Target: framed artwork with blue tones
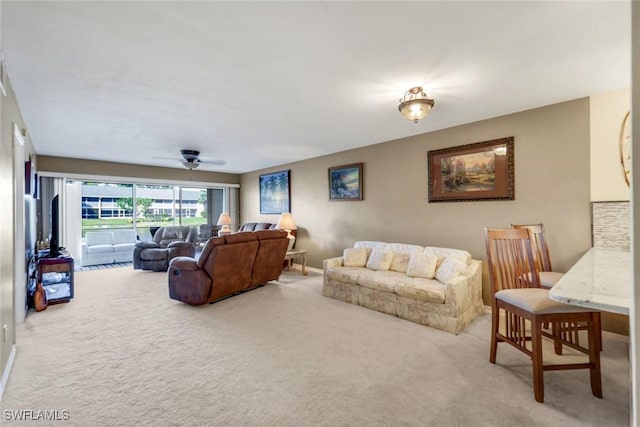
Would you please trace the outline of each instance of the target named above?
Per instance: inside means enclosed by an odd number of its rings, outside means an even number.
[[[352,164],[332,167],[328,168],[329,184],[329,200],[358,201],[363,200],[363,163]]]
[[[260,214],[279,214],[285,212],[290,212],[290,201],[291,197],[290,184],[290,170],[260,175],[259,178]]]

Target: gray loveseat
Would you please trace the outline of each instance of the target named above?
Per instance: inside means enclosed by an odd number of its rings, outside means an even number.
[[[198,232],[195,227],[185,226],[166,226],[157,230],[151,242],[137,242],[133,254],[133,265],[134,269],[150,270],[155,271],[166,271],[171,259],[180,256],[195,257],[195,248]]]

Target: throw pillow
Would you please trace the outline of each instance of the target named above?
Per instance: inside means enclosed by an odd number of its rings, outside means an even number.
[[[410,259],[410,254],[408,253],[397,252],[393,252],[393,256],[391,264],[389,270],[395,271],[403,273],[406,273]]]
[[[367,252],[366,248],[348,248],[343,251],[343,266],[350,267],[364,267],[367,262]]]
[[[434,279],[438,260],[438,256],[422,253],[415,253],[411,256],[406,274],[411,277],[416,277],[430,279]]]
[[[446,258],[442,263],[437,269],[435,274],[435,278],[442,283],[446,283],[453,278],[459,275],[466,269],[466,265],[461,261],[457,259],[451,258]]]
[[[368,262],[367,260],[366,268],[373,270],[380,271],[385,271],[389,270],[393,257],[393,252],[380,249],[374,249],[371,253]]]

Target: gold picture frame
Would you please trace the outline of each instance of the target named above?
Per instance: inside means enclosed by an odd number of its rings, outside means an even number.
[[[515,196],[514,161],[514,137],[498,139],[437,150],[428,151],[428,199],[429,203],[438,202],[457,202],[491,200],[514,200]]]

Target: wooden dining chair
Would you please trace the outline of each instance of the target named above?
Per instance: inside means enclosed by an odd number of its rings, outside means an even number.
[[[543,371],[571,369],[589,369],[592,395],[602,398],[600,359],[600,312],[572,305],[556,302],[548,298],[548,290],[540,287],[539,276],[535,264],[529,231],[525,229],[491,229],[485,228],[484,232],[492,295],[492,328],[490,358],[490,363],[496,363],[497,343],[506,342],[526,354],[532,359],[534,396],[537,402],[544,402],[544,390]],[[543,337],[553,339],[555,353],[561,355],[563,346],[567,346],[588,355],[588,362],[544,365],[542,342]],[[580,336],[581,324],[586,326],[587,340],[586,344],[581,342]],[[542,324],[551,324],[551,332],[543,330]],[[504,325],[500,325],[503,313]]]
[[[544,225],[540,223],[541,224],[511,224],[511,228],[518,229],[524,229],[529,230],[534,260],[536,268],[539,273],[540,283],[542,287],[549,289],[553,287],[560,279],[564,274],[559,272],[554,272],[552,268],[550,254],[545,236]]]
[[[552,270],[550,254],[545,236],[544,224],[511,224],[511,228],[518,229],[525,229],[529,231],[534,261],[536,269],[539,273],[540,284],[542,288],[550,289],[563,277],[564,273],[556,272]],[[600,331],[600,351],[602,351],[602,340]],[[585,324],[580,327],[585,330]],[[548,324],[543,326],[548,329]]]

